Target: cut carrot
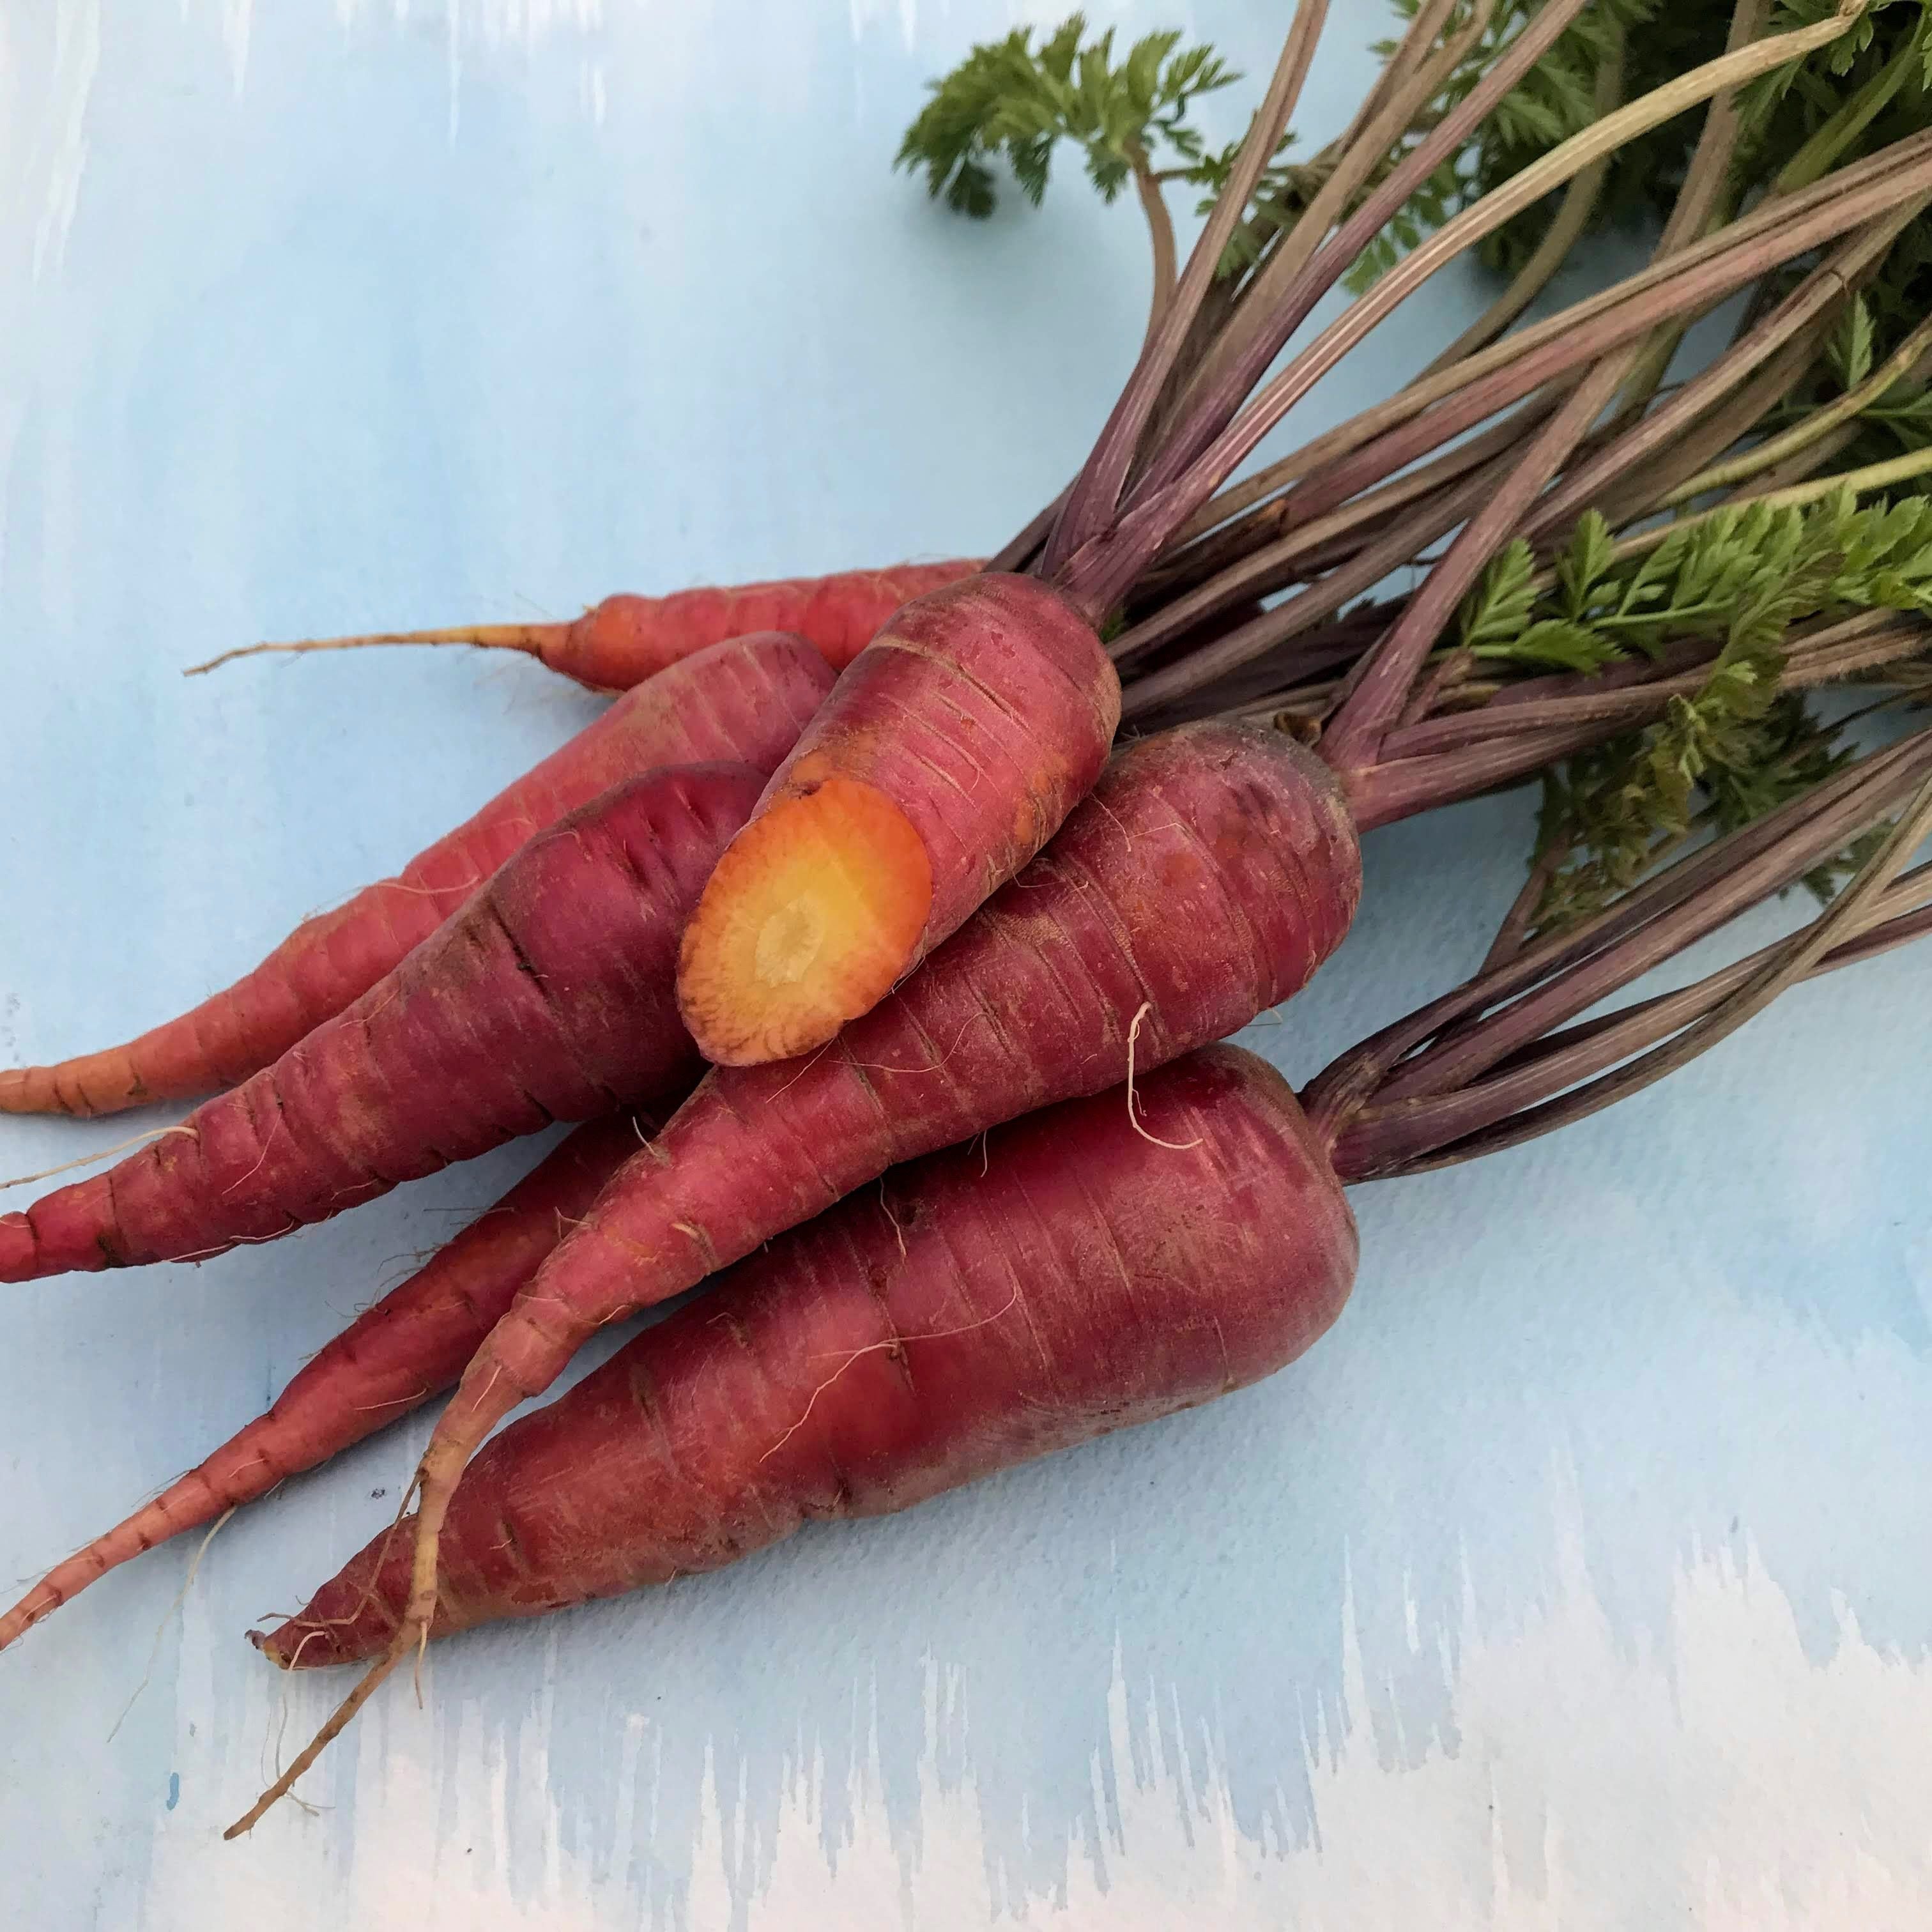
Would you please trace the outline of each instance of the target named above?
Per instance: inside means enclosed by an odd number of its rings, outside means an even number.
[[[847,671],[766,789],[753,820],[727,850],[686,933],[680,958],[680,997],[686,1023],[706,1058],[743,1065],[796,1055],[820,1045],[876,1003],[1042,847],[1099,775],[1119,718],[1119,682],[1092,626],[1058,592],[1024,578],[982,574],[905,606]]]

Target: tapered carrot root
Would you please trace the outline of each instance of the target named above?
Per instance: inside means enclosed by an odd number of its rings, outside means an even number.
[[[622,592],[605,598],[571,622],[456,626],[260,644],[232,650],[190,669],[200,674],[238,658],[265,654],[296,654],[389,645],[457,644],[516,650],[536,657],[548,668],[595,690],[627,691],[710,645],[754,631],[783,629],[805,637],[836,670],[849,664],[900,604],[978,570],[975,560],[957,560],[724,587],[697,587],[658,598]]]
[[[1046,844],[1099,775],[1119,719],[1119,680],[1092,626],[1064,597],[1029,578],[981,574],[930,594],[904,608],[850,667],[766,789],[754,818],[728,850],[685,935],[679,989],[686,1023],[706,1058],[718,1064],[754,1064],[807,1052],[868,1010]]]
[[[58,1565],[0,1620],[2,1649],[112,1569],[144,1552],[264,1496],[286,1477],[314,1467],[452,1386],[471,1354],[574,1221],[586,1212],[604,1183],[652,1129],[648,1118],[625,1113],[580,1128],[500,1201],[440,1250],[424,1267],[362,1314],[296,1374],[271,1408],[126,1520]]]
[[[528,843],[467,905],[352,1006],[240,1087],[203,1105],[174,1133],[98,1175],[0,1220],[0,1281],[208,1256],[240,1243],[267,1240],[557,1120],[586,1120],[619,1106],[661,1099],[692,1076],[694,1053],[676,1014],[674,972],[677,934],[721,850],[753,806],[761,780],[748,766],[710,765],[652,772],[616,788]]]
[[[158,1100],[190,1098],[234,1084],[269,1064],[370,988],[440,925],[532,836],[619,782],[656,767],[728,760],[772,772],[831,687],[832,674],[820,655],[795,636],[769,632],[712,646],[626,698],[390,879],[364,889],[342,907],[305,922],[249,974],[184,1016],[120,1046],[52,1065],[0,1072],[0,1112],[100,1114]]]
[[[1059,1106],[908,1168],[741,1264],[704,1296],[642,1335],[564,1396],[496,1436],[465,1478],[444,1527],[434,1634],[546,1611],[727,1564],[817,1519],[884,1514],[1049,1451],[1209,1400],[1270,1373],[1308,1348],[1336,1317],[1354,1275],[1356,1234],[1347,1203],[1286,1084],[1253,1055],[1222,1048],[1193,1054],[1139,1084],[1132,1112],[1124,1089]],[[355,1662],[384,1653],[404,1617],[410,1587],[408,1526],[378,1538],[260,1646],[284,1667]]]

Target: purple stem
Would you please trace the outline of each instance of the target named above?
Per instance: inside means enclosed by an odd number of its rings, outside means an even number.
[[[1495,552],[1507,542],[1525,512],[1614,397],[1624,374],[1622,358],[1611,357],[1591,370],[1550,421],[1538,432],[1518,463],[1462,528],[1376,652],[1369,669],[1336,716],[1324,742],[1324,757],[1338,771],[1367,767],[1379,755],[1381,739],[1396,719],[1429,652]]]
[[[1387,1077],[1414,1049],[1468,1015],[1484,1010],[1622,942],[1736,868],[1750,862],[1784,836],[1797,813],[1835,810],[1850,794],[1861,794],[1905,766],[1925,758],[1932,732],[1924,730],[1822,782],[1799,800],[1720,838],[1634,889],[1614,904],[1575,929],[1538,940],[1498,970],[1478,976],[1380,1031],[1342,1055],[1312,1082],[1304,1099],[1310,1108],[1333,1119],[1358,1109],[1372,1096],[1394,1097]]]
[[[1156,496],[1179,477],[1222,430],[1297,328],[1432,172],[1455,152],[1582,11],[1588,0],[1547,0],[1474,88],[1444,116],[1314,256],[1293,282],[1266,325],[1246,341],[1224,374],[1210,386],[1154,458],[1136,491],[1136,498]]]
[[[1819,316],[1844,300],[1851,282],[1887,250],[1918,209],[1910,206],[1846,241],[1764,320],[1670,399],[1647,412],[1637,424],[1573,472],[1538,506],[1522,531],[1533,542],[1564,526],[1636,461],[1660,449]]]

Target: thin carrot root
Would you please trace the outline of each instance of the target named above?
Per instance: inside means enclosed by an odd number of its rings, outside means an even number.
[[[197,1130],[187,1124],[178,1124],[144,1132],[46,1168],[0,1180],[0,1191],[41,1181],[106,1160],[128,1150],[176,1133],[194,1138]],[[0,1084],[4,1084],[8,1076],[0,1074]]]
[[[579,1130],[406,1279],[367,1309],[298,1371],[270,1408],[125,1519],[56,1565],[0,1618],[0,1650],[6,1648],[116,1567],[266,1494],[288,1477],[313,1467],[410,1413],[458,1381],[465,1364],[543,1261],[590,1208],[604,1184],[658,1126],[657,1115],[615,1114]]]
[[[490,1429],[514,1406],[520,1395],[514,1392],[476,1429],[474,1441],[432,1443],[412,1486],[418,1498],[417,1529],[412,1558],[411,1586],[406,1608],[385,1653],[368,1671],[311,1741],[243,1816],[224,1832],[224,1840],[247,1833],[294,1785],[342,1732],[405,1658],[414,1654],[419,1659],[430,1639],[439,1600],[437,1558],[441,1532],[464,1467]],[[464,1400],[460,1390],[452,1408]]]
[[[184,675],[200,675],[239,659],[270,654],[295,655],[383,646],[453,644],[514,650],[535,656],[548,668],[595,691],[628,691],[679,662],[722,641],[769,629],[794,632],[806,638],[834,669],[842,669],[857,655],[894,610],[908,601],[978,570],[974,560],[953,560],[718,588],[697,587],[656,598],[621,592],[606,597],[569,622],[464,626],[258,644],[230,650],[188,668]]]
[[[298,655],[378,646],[452,644],[511,650],[544,658],[558,646],[570,626],[562,623],[524,624],[500,624],[364,634],[285,641],[264,641],[225,651],[209,659],[184,668],[183,676],[202,676],[229,663],[266,655]]]
[[[196,1580],[202,1563],[214,1539],[234,1515],[234,1506],[230,1506],[209,1528],[191,1559],[178,1592],[156,1626],[143,1674],[107,1735],[106,1742],[111,1744],[152,1680],[153,1671],[169,1622],[184,1604]]]
[[[409,1652],[400,1632],[390,1652],[364,1677],[319,1732],[242,1816],[224,1831],[223,1838],[226,1842],[248,1833],[293,1786],[346,1726]]]

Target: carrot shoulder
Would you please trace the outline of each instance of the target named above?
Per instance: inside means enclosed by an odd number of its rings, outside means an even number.
[[[690,1079],[695,1056],[676,1013],[674,974],[677,934],[716,856],[755,801],[760,776],[744,766],[709,765],[655,772],[619,787],[530,842],[464,908],[350,1008],[240,1087],[205,1104],[179,1129],[105,1172],[0,1219],[0,1281],[210,1256],[239,1243],[263,1241],[374,1198],[392,1186],[560,1120],[579,1120],[664,1096]]]
[[[887,1514],[1024,1460],[1200,1402],[1266,1376],[1308,1348],[1340,1313],[1355,1271],[1355,1228],[1343,1194],[1286,1082],[1252,1054],[1214,1048],[1173,1064],[1138,1087],[1062,1105],[1000,1130],[986,1148],[954,1149],[913,1165],[740,1265],[705,1295],[646,1332],[562,1397],[499,1434],[462,1482],[444,1530],[436,1634],[545,1611],[727,1564],[817,1519]],[[277,1664],[304,1667],[365,1660],[387,1649],[410,1599],[408,1524],[378,1538],[261,1646]]]
[[[304,922],[248,974],[180,1017],[117,1047],[47,1066],[0,1071],[0,1112],[100,1114],[157,1101],[190,1098],[232,1085],[267,1066],[365,992],[440,924],[531,836],[616,784],[656,767],[726,760],[748,764],[767,775],[777,766],[831,686],[832,676],[822,657],[794,635],[748,635],[689,657],[646,688],[632,693],[390,878],[363,889],[343,906]]]

